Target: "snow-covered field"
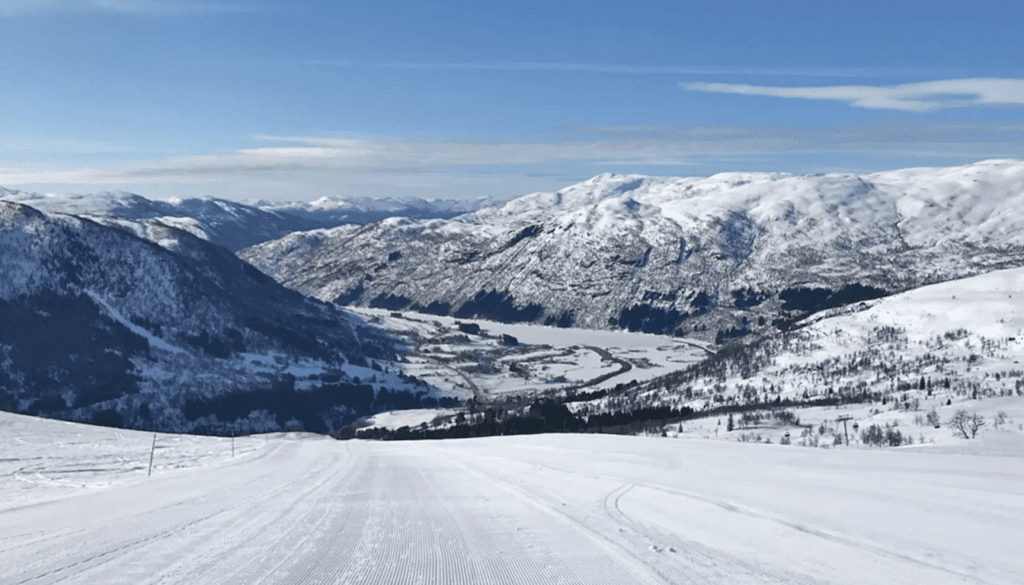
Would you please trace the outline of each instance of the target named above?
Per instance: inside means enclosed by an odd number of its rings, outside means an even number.
[[[1024,457],[1024,398],[1013,396],[978,399],[959,399],[947,405],[945,396],[928,398],[925,394],[912,391],[911,395],[920,395],[920,410],[883,407],[870,403],[822,407],[782,409],[791,411],[798,419],[798,424],[785,424],[771,419],[769,409],[760,412],[766,420],[752,424],[745,424],[741,413],[734,414],[734,430],[728,431],[728,415],[722,415],[691,420],[664,427],[670,437],[713,439],[746,442],[765,442],[780,443],[788,433],[792,445],[809,447],[830,448],[839,447],[838,443],[848,441],[853,448],[875,448],[864,444],[861,433],[871,425],[898,430],[911,444],[901,447],[905,449],[947,450],[951,452],[1017,456]],[[947,423],[959,409],[982,416],[985,422],[974,439],[966,440]],[[927,421],[927,416],[933,409],[940,423],[937,427]],[[838,421],[839,417],[848,417],[845,425]]]
[[[390,411],[376,414],[364,421],[367,427],[383,428],[393,430],[403,427],[414,428],[424,423],[430,424],[439,417],[451,417],[457,413],[454,409],[438,408],[440,409],[415,409]]]
[[[610,388],[618,384],[648,380],[683,368],[707,355],[708,344],[699,341],[633,332],[561,328],[529,324],[513,324],[412,313],[397,313],[381,309],[355,308],[349,309],[407,343],[407,351],[400,366],[403,372],[423,380],[447,394],[464,398],[490,398],[510,394],[529,394],[583,385],[589,389]],[[459,323],[480,326],[480,334],[466,334],[458,330]],[[513,336],[520,345],[511,348],[502,343],[502,335]]]
[[[815,449],[718,441],[588,435],[549,435],[438,442],[340,442],[304,434],[236,439],[236,457],[231,457],[229,439],[159,435],[154,475],[146,476],[152,434],[82,426],[0,413],[0,432],[5,446],[0,469],[0,583],[609,583],[795,583],[1018,584],[1024,581],[1024,454],[1019,450],[998,456],[953,449]]]

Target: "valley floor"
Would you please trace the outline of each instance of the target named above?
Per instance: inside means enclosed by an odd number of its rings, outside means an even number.
[[[437,442],[342,442],[299,434],[239,439],[235,458],[226,439],[159,435],[154,475],[145,476],[152,435],[30,419],[0,412],[0,431],[10,449],[0,460],[0,584],[58,583],[445,583],[907,583],[1024,583],[1024,458],[905,450],[845,450],[684,439],[581,435],[550,435]],[[64,425],[64,439],[41,441],[30,431],[37,425]]]

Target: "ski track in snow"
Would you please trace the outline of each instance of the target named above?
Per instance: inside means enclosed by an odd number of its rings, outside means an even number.
[[[226,584],[364,583],[368,584],[715,583],[850,583],[1007,584],[1024,582],[1024,560],[1018,552],[1024,537],[1024,459],[885,451],[829,451],[780,446],[611,436],[545,435],[456,441],[388,443],[280,436],[252,440],[244,456],[189,469],[157,469],[152,477],[137,477],[99,489],[83,489],[20,507],[0,506],[0,585],[61,583]]]

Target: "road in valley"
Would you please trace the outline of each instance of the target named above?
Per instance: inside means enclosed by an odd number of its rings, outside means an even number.
[[[59,583],[149,584],[474,583],[542,584],[557,583],[908,583],[1024,583],[1024,459],[889,452],[850,452],[705,441],[601,436],[549,435],[456,441],[388,443],[307,438],[271,440],[239,457],[188,470],[163,470],[116,485],[70,493],[28,505],[0,508],[0,585]]]

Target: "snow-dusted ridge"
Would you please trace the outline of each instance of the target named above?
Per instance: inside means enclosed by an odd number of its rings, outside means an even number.
[[[365,197],[333,197],[323,196],[310,202],[295,201],[285,202],[252,201],[246,202],[265,211],[289,214],[327,222],[365,224],[396,216],[426,219],[431,218],[449,218],[502,202],[494,198],[460,199],[453,200],[386,197],[381,198]]]
[[[239,255],[293,289],[335,303],[471,317],[677,334],[721,341],[776,324],[783,327],[806,314],[927,284],[1024,264],[1024,161],[992,160],[961,167],[909,169],[862,175],[831,174],[807,176],[765,173],[724,173],[703,179],[604,174],[554,193],[537,193],[448,220],[391,220],[334,233],[297,234],[241,251]]]
[[[238,202],[213,197],[152,200],[128,192],[106,192],[91,194],[42,194],[0,188],[0,201],[18,202],[45,211],[86,217],[99,223],[121,227],[137,232],[144,231],[149,227],[171,227],[184,230],[198,237],[235,250],[280,237],[291,232],[330,228],[345,224],[365,224],[396,216],[407,216],[420,218],[453,217],[495,202],[489,199],[469,200],[445,200],[353,198],[343,199],[323,197],[312,202]]]

